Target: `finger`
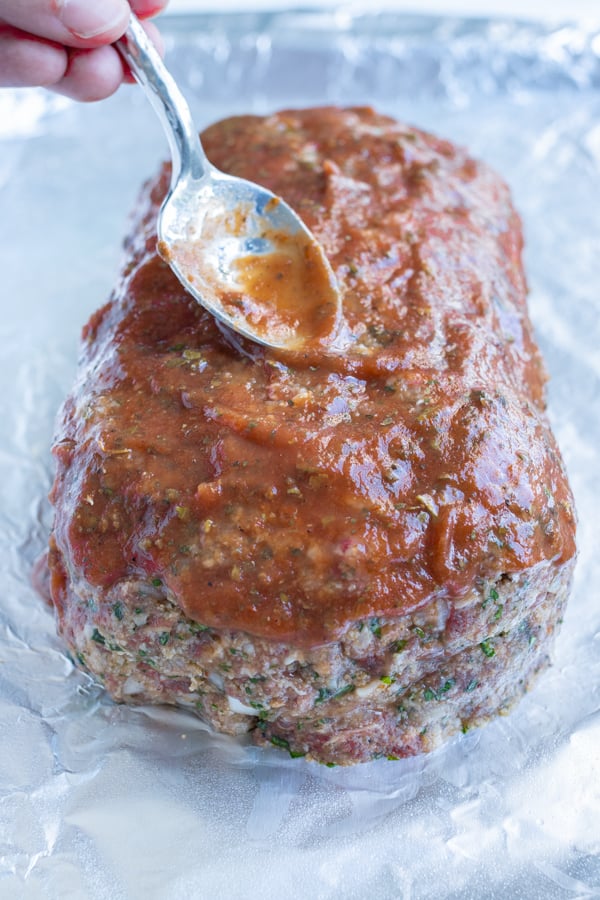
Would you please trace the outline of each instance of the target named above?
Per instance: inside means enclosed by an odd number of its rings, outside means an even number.
[[[125,31],[131,10],[127,0],[54,0],[2,0],[2,18],[8,23],[22,30],[67,46],[82,48],[93,48],[116,41]]]
[[[105,46],[94,49],[86,50],[75,49],[69,52],[69,63],[63,77],[57,82],[51,86],[51,90],[78,101],[90,102],[105,99],[114,93],[123,81],[124,71],[121,58],[113,46]]]
[[[53,85],[64,77],[68,64],[68,54],[62,46],[39,39],[10,26],[0,24],[0,87],[21,87],[37,85],[46,86]]]
[[[132,8],[138,17],[143,18],[149,18],[162,12],[167,5],[168,0],[130,0]]]
[[[132,80],[123,59],[113,46],[107,46],[90,50],[70,50],[68,65],[60,81],[52,85],[51,90],[79,101],[89,102],[107,98],[115,92],[123,80]],[[162,54],[163,47],[159,32],[151,23],[144,22],[143,26]]]

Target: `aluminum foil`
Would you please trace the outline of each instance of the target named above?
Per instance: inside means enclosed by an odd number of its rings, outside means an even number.
[[[465,144],[507,177],[525,222],[532,314],[552,378],[549,391],[550,415],[567,463],[578,506],[580,555],[575,586],[551,669],[511,715],[455,741],[430,756],[333,770],[211,733],[194,716],[171,709],[118,707],[68,660],[54,632],[53,616],[31,587],[31,570],[47,539],[51,515],[46,498],[53,474],[49,451],[55,412],[73,380],[80,327],[109,294],[117,269],[127,215],[140,185],[166,153],[165,140],[141,92],[133,86],[100,105],[82,106],[36,91],[0,93],[0,352],[1,366],[0,541],[4,589],[0,612],[0,898],[120,900],[134,898],[358,898],[583,898],[600,896],[600,587],[600,558],[597,521],[600,495],[600,35],[575,24],[552,28],[530,23],[353,14],[342,12],[163,19],[169,62],[191,101],[199,127],[228,113],[323,103],[365,103]]]

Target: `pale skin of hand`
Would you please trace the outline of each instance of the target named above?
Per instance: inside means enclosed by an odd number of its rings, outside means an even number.
[[[118,52],[110,45],[125,32],[131,8],[140,18],[145,19],[161,11],[169,0],[103,0],[0,0],[0,87],[43,86],[79,101],[96,101],[110,96],[124,80],[131,80]],[[143,25],[160,50],[160,35],[150,22]]]

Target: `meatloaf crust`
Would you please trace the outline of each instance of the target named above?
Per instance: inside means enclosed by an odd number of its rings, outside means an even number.
[[[511,707],[547,662],[569,589],[575,556],[573,500],[544,408],[545,374],[527,314],[520,224],[503,180],[460,148],[368,110],[324,108],[224,120],[203,133],[207,153],[220,169],[262,182],[294,206],[323,245],[340,285],[350,346],[343,354],[285,354],[258,347],[224,330],[189,297],[156,252],[156,214],[168,185],[168,166],[144,189],[126,245],[125,264],[112,298],[86,325],[78,380],[61,413],[56,438],[55,521],[49,557],[58,628],[78,663],[98,677],[117,701],[171,703],[195,710],[217,730],[246,732],[297,755],[336,764],[419,753]]]

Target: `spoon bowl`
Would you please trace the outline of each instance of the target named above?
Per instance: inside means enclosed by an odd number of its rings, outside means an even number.
[[[170,189],[161,209],[158,222],[158,251],[189,292],[220,321],[248,338],[273,348],[297,352],[307,348],[334,348],[341,324],[341,301],[333,272],[320,244],[298,216],[279,196],[252,182],[223,173],[210,163],[203,150],[187,103],[133,12],[126,32],[116,45],[139,83],[143,87],[165,129],[171,149],[173,163]]]

